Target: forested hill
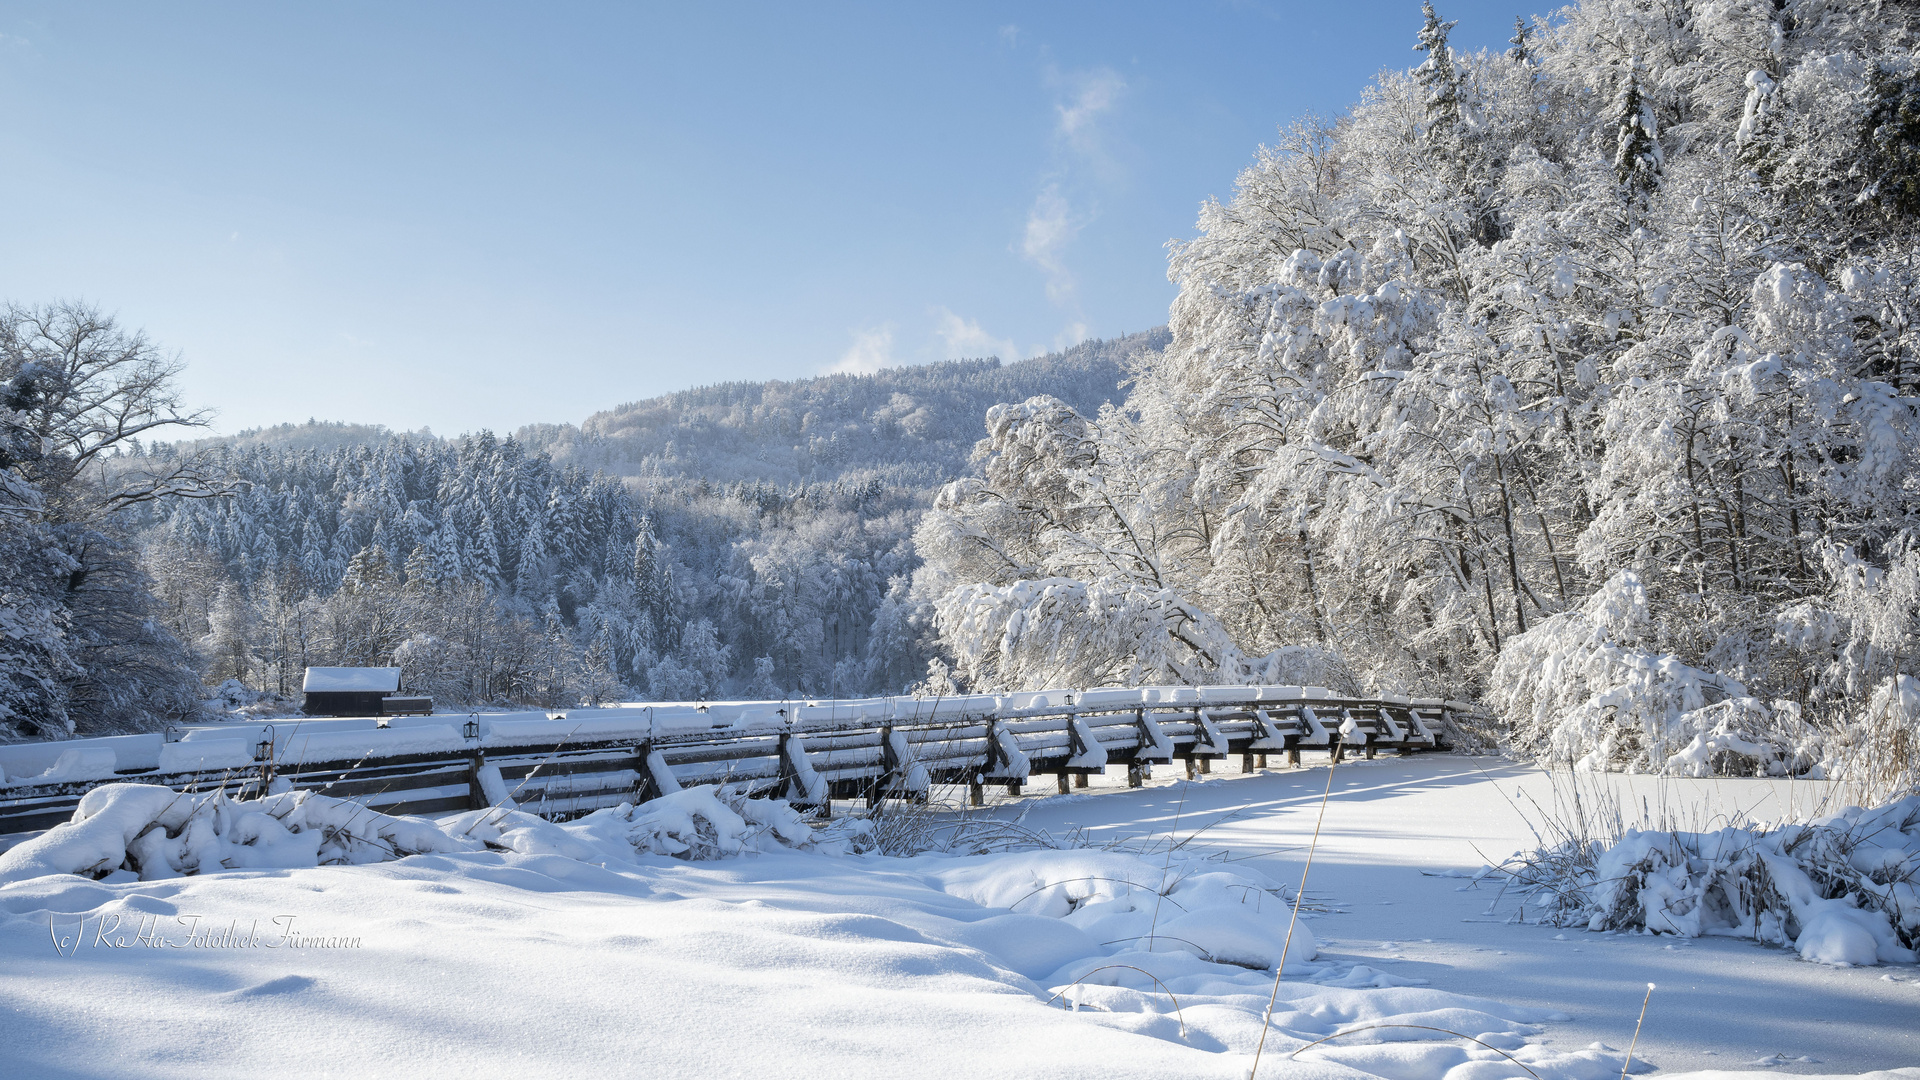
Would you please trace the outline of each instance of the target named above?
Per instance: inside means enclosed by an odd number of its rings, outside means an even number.
[[[991,406],[1047,393],[1092,416],[1104,403],[1121,401],[1126,358],[1144,351],[1159,352],[1169,340],[1165,326],[1117,338],[1090,340],[1062,352],[1008,364],[995,359],[951,361],[861,375],[837,374],[792,381],[722,383],[626,404],[591,416],[582,425],[533,425],[516,432],[516,439],[531,450],[546,450],[556,461],[614,475],[766,482],[784,486],[846,478],[927,489],[964,472],[970,450],[983,433],[983,416]]]
[[[282,425],[194,443],[150,445],[114,465],[128,475],[193,466],[232,488],[231,497],[153,502],[125,515],[156,588],[158,625],[191,647],[201,681],[225,694],[290,693],[307,664],[401,664],[406,685],[452,705],[524,702],[558,705],[606,698],[897,692],[925,675],[933,638],[906,586],[919,563],[910,534],[941,484],[963,474],[993,406],[1048,393],[1092,414],[1122,396],[1130,358],[1165,347],[1163,328],[1006,365],[989,358],[778,383],[717,385],[623,406],[574,425],[538,425],[501,439],[485,432],[454,439],[335,422]]]
[[[156,453],[175,453],[183,455],[202,450],[242,451],[254,447],[290,451],[311,450],[326,452],[352,447],[377,447],[397,438],[434,439],[432,431],[424,429],[414,432],[395,432],[382,425],[310,419],[303,423],[282,423],[268,427],[248,429],[229,435],[187,440],[172,444],[160,443],[151,448]]]

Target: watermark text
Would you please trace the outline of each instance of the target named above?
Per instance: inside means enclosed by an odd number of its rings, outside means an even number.
[[[48,916],[49,936],[59,956],[74,956],[83,949],[134,950],[145,949],[360,949],[361,938],[308,933],[296,926],[297,916],[281,914],[266,920],[234,918],[223,923],[197,914],[182,914],[163,919],[161,915],[142,913],[103,913],[96,915]]]

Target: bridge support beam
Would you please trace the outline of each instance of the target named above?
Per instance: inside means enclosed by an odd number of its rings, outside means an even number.
[[[485,754],[476,749],[471,755],[468,772],[469,794],[469,808],[475,810],[487,809],[493,804],[485,789],[482,771],[486,765]]]

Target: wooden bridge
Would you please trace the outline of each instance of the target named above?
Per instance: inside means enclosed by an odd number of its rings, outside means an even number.
[[[1431,699],[1341,697],[1322,688],[1233,686],[1061,690],[959,697],[636,705],[563,711],[209,724],[161,734],[0,746],[0,848],[69,819],[84,792],[108,782],[153,783],[184,791],[224,787],[238,797],[302,788],[354,800],[387,814],[435,815],[507,805],[561,821],[624,802],[639,803],[690,784],[732,784],[831,814],[833,800],[924,800],[936,785],[965,785],[975,806],[990,783],[1014,792],[1050,774],[1062,793],[1111,766],[1123,766],[1136,787],[1151,764],[1182,761],[1190,776],[1233,754],[1248,772],[1281,753],[1294,765],[1305,747],[1330,754],[1446,749],[1458,734],[1457,717],[1475,711],[1467,704]]]

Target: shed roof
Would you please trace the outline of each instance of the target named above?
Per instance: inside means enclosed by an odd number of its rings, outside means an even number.
[[[321,692],[371,692],[392,693],[398,690],[401,671],[400,667],[307,667],[302,690],[308,693]]]

